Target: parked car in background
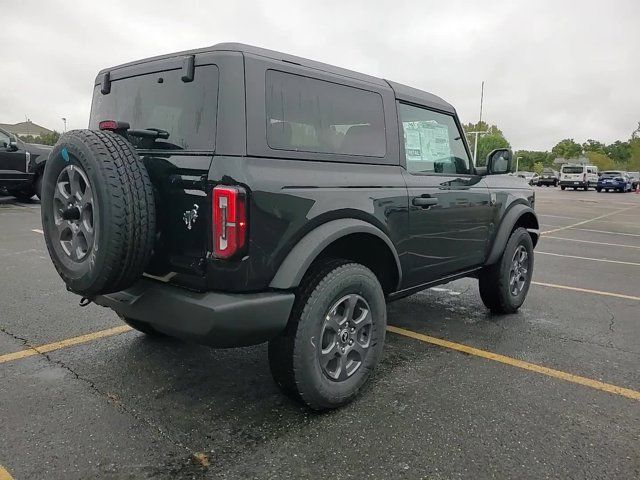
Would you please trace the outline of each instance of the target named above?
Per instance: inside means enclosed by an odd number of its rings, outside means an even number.
[[[40,199],[41,189],[41,179],[45,163],[52,149],[52,146],[25,143],[12,133],[0,128],[0,189],[22,201],[28,201],[35,193]]]
[[[627,192],[632,190],[633,183],[631,178],[625,171],[604,171],[599,178],[596,189],[599,193],[604,189],[606,193],[611,190],[621,192]]]
[[[638,188],[640,184],[640,172],[627,172],[631,180],[632,184],[632,189],[634,190],[638,189]]]
[[[557,187],[559,183],[559,173],[551,168],[544,168],[538,180],[537,185],[542,186],[542,185],[547,186],[552,186]]]
[[[526,180],[529,185],[537,185],[539,179],[539,175],[537,173],[524,171],[518,171],[520,172],[516,172],[516,176],[517,176]]]
[[[576,165],[566,164],[561,167],[559,184],[562,190],[568,187],[575,189],[581,188],[587,191],[590,187],[597,188],[598,180],[598,167],[591,165]]]

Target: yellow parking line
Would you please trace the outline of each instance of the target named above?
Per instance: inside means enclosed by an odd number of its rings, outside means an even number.
[[[636,208],[636,206],[633,206],[600,215],[591,219],[586,220],[569,225],[546,231],[541,232],[542,235],[553,233],[571,228],[589,223],[607,217],[614,215]]]
[[[32,356],[57,350],[103,338],[127,332],[132,329],[127,325],[123,325],[71,338],[60,341],[33,347],[16,352],[0,355],[0,364]]]
[[[612,243],[592,241],[586,240],[558,237],[547,235],[544,236],[545,240],[548,239],[561,240],[580,243],[596,244],[599,245],[611,246],[627,248],[640,249],[640,246],[636,246],[623,244]]]
[[[9,472],[3,467],[0,464],[0,480],[13,480],[13,478]]]
[[[387,326],[387,330],[393,333],[418,340],[427,343],[483,358],[544,375],[599,390],[618,395],[635,400],[640,400],[640,392],[591,379],[520,360],[510,357],[479,349],[465,345],[456,343],[393,326]]]
[[[608,296],[625,299],[632,300],[640,301],[640,296],[635,296],[616,293],[596,290],[582,288],[562,285],[540,282],[532,281],[531,283],[534,285],[573,291],[584,293],[588,293],[597,295]]]
[[[562,254],[553,253],[549,252],[537,251],[534,253],[537,255],[547,255],[568,258],[591,261],[600,262],[620,264],[635,266],[640,266],[640,263],[634,262],[630,262],[615,260],[604,259],[578,256]]]

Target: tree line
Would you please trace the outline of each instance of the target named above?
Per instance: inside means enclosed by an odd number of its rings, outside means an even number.
[[[37,136],[29,135],[24,135],[18,137],[26,143],[30,143],[46,145],[55,145],[60,137],[60,133],[54,130],[53,132]]]
[[[586,158],[590,164],[597,166],[600,171],[611,170],[640,171],[640,121],[637,128],[631,135],[629,139],[624,141],[618,140],[609,145],[593,139],[589,139],[581,144],[570,138],[561,140],[549,151],[517,150],[514,154],[514,158],[519,157],[518,166],[519,170],[540,172],[547,167],[557,170],[561,166],[553,162],[558,158],[564,159],[566,163],[577,162],[579,158]],[[496,148],[511,148],[510,144],[500,129],[495,125],[489,125],[484,121],[476,123],[470,123],[463,125],[470,146],[473,152],[474,142],[474,135],[469,133],[474,131],[489,132],[478,137],[478,144],[477,165],[482,166],[486,164],[486,155]]]

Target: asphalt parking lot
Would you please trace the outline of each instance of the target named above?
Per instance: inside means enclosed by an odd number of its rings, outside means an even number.
[[[80,309],[77,297],[68,293],[48,258],[40,228],[39,205],[3,200],[0,204],[0,479],[173,478],[610,478],[640,478],[640,195],[570,191],[539,187],[536,207],[545,233],[536,250],[534,284],[521,311],[513,316],[491,316],[481,303],[474,280],[460,280],[389,305],[389,329],[384,361],[361,397],[346,408],[323,415],[313,414],[282,396],[270,378],[265,345],[245,349],[215,350],[171,340],[152,340],[124,327],[110,310],[93,305]]]

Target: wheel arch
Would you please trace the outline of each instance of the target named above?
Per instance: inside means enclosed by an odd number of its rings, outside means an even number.
[[[393,243],[385,233],[375,226],[362,220],[351,218],[344,218],[327,222],[317,227],[302,238],[289,253],[282,262],[270,284],[271,289],[292,289],[298,287],[304,276],[314,262],[329,258],[342,258],[360,263],[368,267],[378,278],[386,294],[397,290],[402,278],[402,272],[399,258]]]
[[[498,228],[492,247],[484,265],[490,265],[495,263],[499,260],[512,232],[519,227],[526,228],[530,235],[535,249],[540,235],[538,220],[534,210],[529,206],[522,204],[515,204],[505,214]]]

